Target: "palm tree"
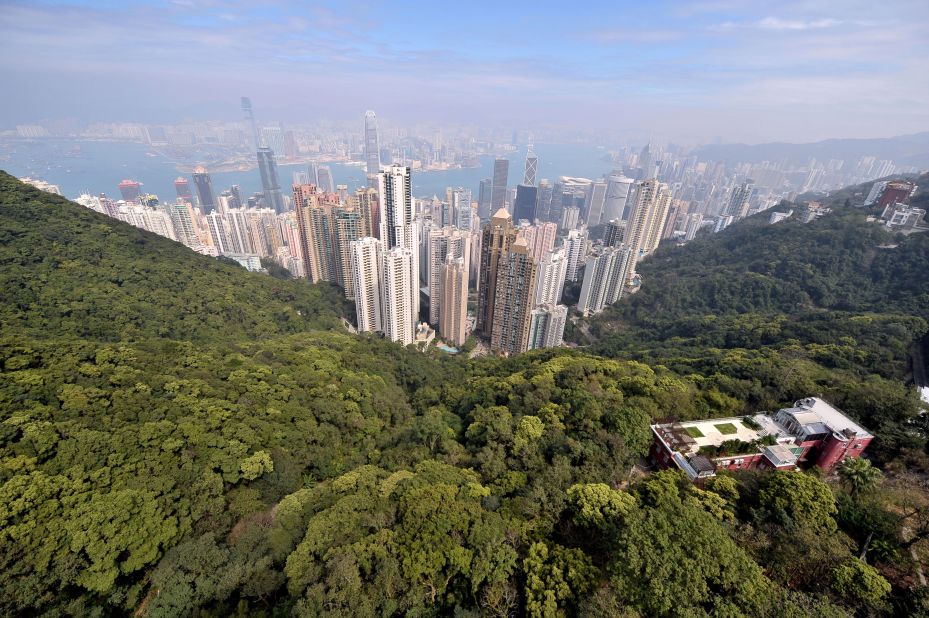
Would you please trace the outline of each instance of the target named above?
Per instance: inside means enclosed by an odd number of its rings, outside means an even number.
[[[838,473],[842,481],[847,487],[852,497],[857,499],[865,492],[875,487],[882,477],[882,472],[873,466],[868,459],[860,458],[849,458],[844,460],[838,469]]]

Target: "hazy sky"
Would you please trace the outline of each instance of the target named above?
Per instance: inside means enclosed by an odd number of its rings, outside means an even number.
[[[0,1],[0,117],[4,126],[68,115],[81,120],[178,121],[184,118],[239,119],[238,97],[249,94],[261,118],[293,121],[360,117],[368,107],[397,122],[428,121],[530,128],[542,125],[604,127],[686,141],[721,138],[727,141],[810,141],[830,137],[877,137],[929,130],[929,0],[829,0],[750,2],[744,0],[599,2],[542,1],[302,2],[177,0],[166,2]]]

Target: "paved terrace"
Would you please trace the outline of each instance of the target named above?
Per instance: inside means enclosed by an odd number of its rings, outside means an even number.
[[[748,426],[742,417],[690,421],[657,425],[655,428],[672,449],[686,455],[695,454],[704,446],[718,446],[727,441],[736,440],[747,442],[758,440],[767,435],[781,436],[784,430],[769,418],[759,414],[753,418],[760,428],[756,430]]]

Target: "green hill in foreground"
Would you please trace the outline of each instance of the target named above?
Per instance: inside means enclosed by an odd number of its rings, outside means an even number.
[[[103,341],[120,341],[159,337],[188,340],[249,339],[338,326],[338,316],[347,315],[347,305],[338,290],[328,286],[310,286],[304,281],[284,281],[253,273],[210,257],[198,255],[182,245],[118,221],[23,184],[0,171],[0,322],[5,330],[42,337],[74,336]]]
[[[916,482],[899,491],[889,478],[877,486],[867,468],[851,485],[794,472],[724,477],[700,490],[673,472],[644,475],[634,467],[648,447],[652,419],[726,414],[748,402],[725,393],[722,374],[683,376],[661,367],[561,350],[475,361],[416,353],[375,337],[352,336],[336,328],[326,289],[250,275],[24,187],[7,177],[0,188],[4,328],[0,336],[0,615],[173,617],[178,616],[751,616],[792,617],[915,614],[926,609],[909,550],[929,529],[898,515],[903,500],[925,497]],[[856,558],[869,538],[868,563]]]

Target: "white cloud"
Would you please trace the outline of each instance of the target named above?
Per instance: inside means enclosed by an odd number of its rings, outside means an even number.
[[[841,20],[828,18],[811,20],[787,20],[775,17],[765,17],[757,22],[756,26],[761,29],[770,30],[809,30],[829,28],[842,24]]]

